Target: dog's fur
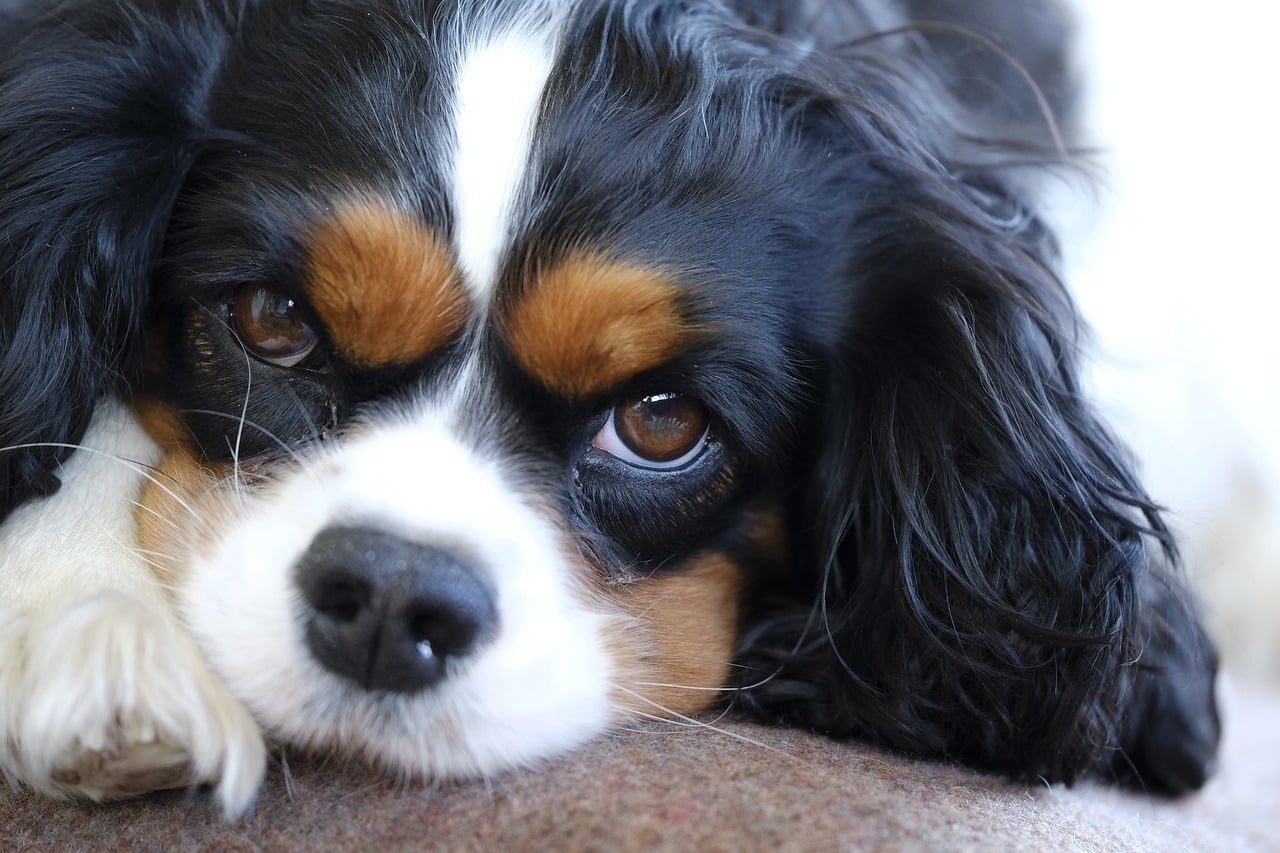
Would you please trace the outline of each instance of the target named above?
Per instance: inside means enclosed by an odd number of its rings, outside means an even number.
[[[10,778],[46,791],[107,797],[209,781],[231,815],[250,803],[265,764],[263,738],[370,758],[407,777],[468,777],[538,761],[635,716],[695,714],[726,694],[733,710],[1021,776],[1070,781],[1091,772],[1176,794],[1204,783],[1218,742],[1213,650],[1172,570],[1176,550],[1158,513],[1077,387],[1079,320],[1055,272],[1056,244],[1034,203],[1038,172],[1067,156],[1055,120],[1070,117],[1061,11],[1032,3],[863,0],[3,0],[0,11],[0,515],[0,766]]]

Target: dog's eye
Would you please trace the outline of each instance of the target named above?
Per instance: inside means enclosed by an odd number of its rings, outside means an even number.
[[[705,405],[700,400],[675,393],[662,393],[624,401],[611,410],[607,421],[592,442],[593,446],[630,464],[643,468],[665,470],[680,468],[695,459],[706,444],[710,429],[710,416]]]
[[[258,357],[273,364],[285,367],[295,366],[305,359],[316,347],[318,340],[317,332],[301,315],[301,311],[294,300],[283,294],[257,285],[249,285],[240,290],[232,305],[232,317],[236,332],[242,342]]]

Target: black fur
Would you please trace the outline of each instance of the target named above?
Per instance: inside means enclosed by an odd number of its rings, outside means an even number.
[[[119,388],[132,357],[150,292],[149,282],[175,199],[195,151],[190,135],[190,117],[201,110],[202,78],[211,72],[223,33],[205,26],[199,15],[171,15],[166,2],[117,4],[63,4],[28,27],[0,30],[0,296],[0,447],[41,444],[0,454],[0,518],[29,498],[52,493],[58,486],[53,470],[70,452],[59,444],[78,441],[99,398]]]
[[[541,117],[523,257],[596,239],[698,272],[688,310],[714,337],[656,378],[702,397],[717,414],[733,484],[670,498],[584,497],[573,510],[602,553],[657,563],[678,549],[724,545],[753,499],[784,499],[795,543],[791,576],[761,583],[744,632],[736,707],[744,712],[1023,776],[1068,781],[1096,772],[1172,794],[1202,785],[1217,745],[1213,650],[1173,572],[1177,552],[1163,520],[1078,388],[1079,318],[1056,272],[1056,242],[1035,210],[1037,171],[1061,166],[1072,87],[1055,4],[788,0],[642,0],[597,4],[579,17]],[[313,197],[346,181],[389,187],[419,201],[424,220],[447,232],[453,216],[432,159],[431,68],[413,34],[435,20],[438,2],[88,0],[54,5],[0,3],[0,447],[41,444],[0,454],[0,515],[57,487],[55,470],[103,395],[137,390],[143,321],[150,318],[168,375],[147,389],[181,406],[237,415],[246,397],[244,360],[209,318],[247,269],[289,287],[292,227]],[[249,419],[273,429],[240,448],[247,456],[316,437],[381,390],[431,374],[374,377],[337,364],[303,375],[253,363]],[[494,392],[549,436],[575,418],[528,389]],[[209,456],[227,453],[235,417],[189,420]],[[699,508],[685,528],[637,531],[636,515],[680,506]],[[392,114],[396,133],[369,118]]]

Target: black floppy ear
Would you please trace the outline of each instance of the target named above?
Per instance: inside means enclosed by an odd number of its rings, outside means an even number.
[[[805,317],[797,350],[813,370],[814,397],[790,510],[796,563],[789,587],[763,603],[744,636],[733,702],[751,713],[1026,777],[1068,782],[1091,770],[1134,778],[1154,789],[1180,793],[1203,783],[1218,740],[1212,648],[1170,566],[1177,562],[1173,540],[1121,449],[1098,420],[1078,385],[1079,318],[1056,273],[1056,240],[1037,216],[1027,181],[1036,164],[1060,164],[1058,133],[1044,115],[1009,114],[1012,101],[983,88],[996,107],[952,89],[986,73],[927,34],[964,32],[937,23],[865,38],[800,58],[774,97],[798,127],[795,138],[816,165],[795,175],[820,182],[805,217],[820,221],[829,275],[818,275],[825,312]],[[908,6],[943,13],[954,4],[914,0]]]
[[[775,674],[750,692],[758,710],[838,734],[858,734],[908,751],[952,759],[1025,777],[1070,781],[1092,770],[1130,775],[1151,788],[1178,792],[1202,785],[1217,743],[1213,649],[1168,568],[1176,558],[1169,532],[1132,472],[1124,453],[1094,416],[1076,381],[1077,316],[1051,267],[1054,242],[1012,189],[990,173],[979,182],[902,168],[902,160],[877,172],[857,220],[856,243],[848,269],[848,319],[839,340],[826,353],[818,381],[823,402],[815,417],[799,524],[803,569],[812,570],[811,611],[764,625],[746,661]]]
[[[1122,670],[1134,657],[1140,587],[1152,561],[1173,547],[1161,519],[1077,388],[1076,321],[1070,302],[1046,262],[1047,236],[1010,194],[995,186],[929,185],[901,175],[889,226],[871,212],[851,280],[855,296],[847,329],[825,375],[827,401],[809,505],[821,550],[815,556],[823,567],[823,631],[831,634],[836,680],[826,726],[869,732],[893,745],[1015,773],[1068,781],[1096,764],[1103,748],[1120,744]]]
[[[8,449],[18,445],[78,442],[96,402],[124,382],[169,214],[195,149],[193,139],[207,78],[223,39],[206,12],[185,20],[165,2],[125,4],[112,0],[60,3],[47,16],[25,22],[7,18],[0,48],[0,518],[26,499],[53,492],[59,484],[53,471],[69,451],[49,446]]]

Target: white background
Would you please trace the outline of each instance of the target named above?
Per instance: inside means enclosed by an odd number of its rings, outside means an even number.
[[[1106,178],[1092,206],[1071,217],[1069,275],[1097,338],[1094,384],[1115,424],[1142,455],[1147,480],[1158,498],[1171,506],[1189,544],[1192,566],[1204,588],[1225,643],[1241,660],[1280,670],[1280,504],[1280,163],[1280,11],[1267,0],[1169,0],[1079,0],[1080,70],[1085,75],[1092,137],[1103,149]]]

